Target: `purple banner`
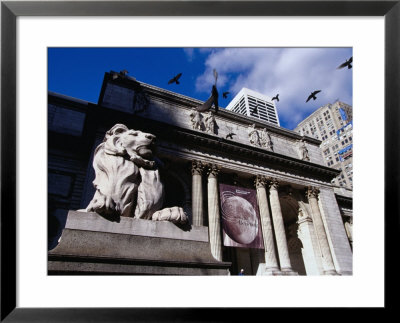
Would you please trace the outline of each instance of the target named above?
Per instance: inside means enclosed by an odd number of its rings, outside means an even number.
[[[221,213],[223,233],[223,242],[224,246],[235,247],[255,248],[264,249],[259,212],[257,205],[257,198],[255,190],[223,184],[219,184],[221,207]]]

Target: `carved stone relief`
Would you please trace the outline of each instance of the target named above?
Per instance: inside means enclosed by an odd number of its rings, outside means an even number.
[[[255,127],[255,124],[251,124],[253,125],[249,126],[248,133],[249,137],[249,141],[252,145],[260,147],[261,146],[259,133],[258,132]]]
[[[310,159],[307,147],[306,146],[304,140],[302,140],[299,142],[299,146],[298,153],[299,151],[299,156],[301,160],[310,161]]]
[[[270,135],[265,128],[263,128],[259,135],[260,139],[260,143],[262,147],[266,148],[271,151],[273,151],[273,143]]]
[[[212,111],[209,111],[208,115],[205,118],[205,128],[208,133],[216,134],[215,133],[215,129],[216,121],[214,115]]]
[[[201,131],[205,128],[203,120],[204,119],[203,115],[199,112],[198,111],[194,111],[190,113],[190,115],[192,126],[194,130],[199,130]]]
[[[273,151],[273,143],[270,135],[266,129],[267,128],[263,128],[261,131],[256,129],[255,124],[252,124],[248,129],[249,140],[250,144],[254,145],[255,146],[265,148],[271,151]]]

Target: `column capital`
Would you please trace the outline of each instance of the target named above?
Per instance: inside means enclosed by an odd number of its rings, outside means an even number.
[[[191,169],[192,175],[202,175],[202,173],[205,167],[204,163],[200,161],[194,160],[193,159]]]
[[[279,186],[279,181],[275,178],[271,178],[269,179],[268,180],[268,184],[270,189],[274,189],[277,190]]]
[[[319,193],[319,189],[315,187],[309,186],[308,186],[306,190],[306,195],[308,199],[311,198],[318,198]]]
[[[219,166],[215,164],[209,164],[208,167],[208,177],[211,178],[216,178],[221,169],[221,166]]]
[[[254,184],[256,187],[257,188],[261,188],[265,187],[265,186],[267,182],[267,180],[265,176],[261,175],[258,175],[255,177]]]

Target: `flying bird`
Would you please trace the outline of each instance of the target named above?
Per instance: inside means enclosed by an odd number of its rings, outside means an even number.
[[[233,136],[237,134],[231,132],[226,135],[226,139],[231,138],[229,139],[233,139]]]
[[[213,72],[215,81],[213,86],[212,87],[211,95],[202,105],[197,107],[196,110],[199,112],[204,112],[209,110],[214,103],[215,113],[218,113],[219,106],[218,105],[218,96],[219,96],[216,85],[217,81],[218,75],[217,71],[214,68]]]
[[[337,67],[337,69],[341,69],[347,66],[349,70],[350,69],[352,68],[351,62],[352,64],[353,58],[354,57],[350,57],[347,61],[346,59],[346,62],[342,63],[341,65]]]
[[[277,100],[279,103],[279,94],[276,95],[276,96],[272,98],[272,102],[274,100]]]
[[[321,92],[321,90],[317,90],[313,92],[308,96],[308,97],[306,101],[307,103],[312,97],[314,101],[315,99],[316,101],[316,97],[315,95],[320,92]]]
[[[179,79],[182,75],[182,73],[180,73],[178,74],[168,81],[168,84],[177,83],[175,84],[180,84]]]
[[[223,98],[225,98],[226,99],[228,94],[231,92],[223,92]]]

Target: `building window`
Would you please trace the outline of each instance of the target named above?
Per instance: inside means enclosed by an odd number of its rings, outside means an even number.
[[[48,130],[75,136],[81,136],[83,131],[84,124],[85,118],[85,113],[79,112],[71,109],[65,108],[60,107],[49,103],[48,108]]]
[[[60,196],[65,198],[70,196],[72,190],[72,186],[74,181],[74,176],[71,174],[64,173],[56,171],[50,170],[48,174],[48,193],[52,195]]]

